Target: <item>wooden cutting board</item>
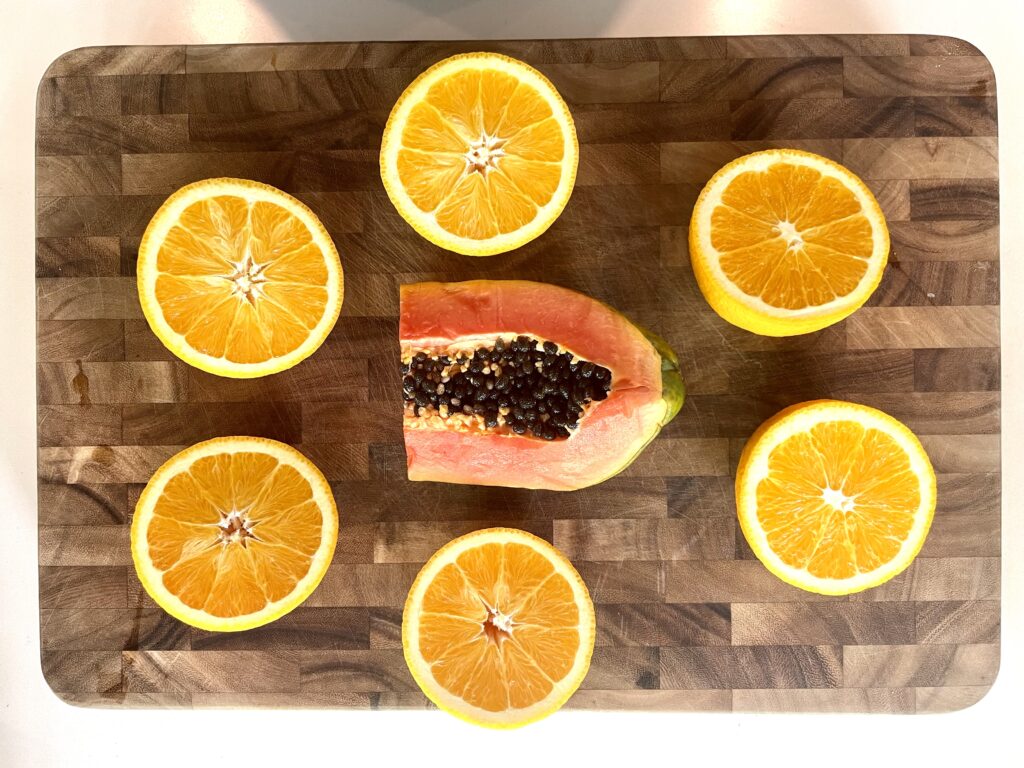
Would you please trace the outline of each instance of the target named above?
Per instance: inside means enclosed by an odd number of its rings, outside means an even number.
[[[549,539],[574,560],[597,603],[598,634],[591,672],[568,706],[579,708],[920,712],[963,708],[984,695],[998,671],[1000,610],[1000,388],[997,127],[994,72],[980,52],[960,40],[906,35],[317,44],[92,48],[69,52],[51,65],[39,87],[37,121],[37,241],[39,545],[42,664],[46,680],[62,699],[86,705],[427,707],[406,669],[400,645],[401,607],[416,571],[435,549],[454,536],[493,524],[519,526]],[[398,284],[415,281],[515,277],[559,283],[604,300],[666,337],[679,353],[690,393],[682,412],[626,473],[592,489],[566,494],[408,482],[405,477],[397,351]],[[259,179],[299,196],[321,216],[342,253],[347,285],[342,318],[318,354],[288,372],[253,382],[204,375],[169,356],[142,320],[134,279],[139,237],[161,200],[184,183],[218,174]],[[164,614],[139,588],[128,547],[129,521],[140,490],[158,464],[189,443],[229,433],[260,435],[296,444],[332,481],[343,519],[336,557],[323,583],[302,607],[269,627],[221,636],[189,628]],[[379,182],[377,152],[384,121],[395,99],[419,71],[451,53],[483,49],[518,56],[548,74],[572,107],[581,144],[579,175],[573,198],[550,232],[514,253],[481,260],[443,252],[416,235],[395,213]],[[821,396],[851,399],[884,409],[918,432],[938,471],[938,513],[923,552],[910,569],[884,586],[847,598],[822,598],[789,588],[754,560],[735,524],[732,474],[740,446],[761,421],[788,404]],[[884,281],[866,308],[825,332],[784,340],[756,337],[719,321],[696,290],[685,245],[688,219],[699,188],[719,166],[744,152],[775,146],[797,147],[833,157],[863,176],[891,222],[893,253]]]

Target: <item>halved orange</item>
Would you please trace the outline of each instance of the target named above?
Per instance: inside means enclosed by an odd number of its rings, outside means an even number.
[[[297,607],[318,585],[331,561],[337,540],[338,516],[332,493],[323,475],[305,456],[286,444],[256,437],[224,437],[198,443],[175,455],[157,470],[143,491],[135,510],[131,532],[131,547],[134,564],[143,587],[161,607],[177,619],[205,630],[239,631],[267,624]]]
[[[549,543],[521,529],[493,528],[477,531],[451,541],[432,556],[416,578],[405,604],[402,629],[405,657],[413,676],[426,695],[439,707],[469,722],[496,728],[514,728],[542,718],[559,709],[579,686],[588,671],[595,635],[595,613],[585,583],[566,558]]]
[[[793,405],[768,420],[752,435],[741,455],[736,480],[736,494],[740,526],[754,553],[769,570],[788,583],[811,592],[833,595],[854,593],[881,584],[905,569],[921,549],[933,519],[936,500],[936,482],[933,468],[921,443],[905,425],[879,410],[851,402],[822,400]]]
[[[573,120],[563,99],[544,75],[523,62],[495,53],[466,53],[443,60],[425,71],[406,89],[393,108],[383,134],[380,162],[383,183],[398,212],[410,225],[431,242],[458,253],[477,256],[493,255],[517,248],[542,234],[562,212],[573,189],[578,161],[578,145]]]
[[[799,150],[773,149],[742,156],[719,170],[702,191],[692,213],[689,235],[691,261],[699,287],[712,308],[727,321],[760,335],[783,336],[812,332],[838,322],[864,304],[880,282],[889,252],[889,236],[882,210],[866,185],[848,169],[826,158]]]
[[[302,202],[269,185],[241,179],[214,178],[187,185],[170,196],[150,221],[139,247],[138,288],[142,309],[154,333],[177,357],[200,369],[226,377],[247,378],[262,376],[289,368],[314,352],[331,331],[339,315],[343,297],[342,267],[336,248],[321,222]]]

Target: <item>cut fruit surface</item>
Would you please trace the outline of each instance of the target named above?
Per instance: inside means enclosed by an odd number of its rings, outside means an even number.
[[[689,234],[691,261],[700,289],[715,311],[730,323],[762,335],[785,336],[815,331],[840,321],[865,303],[880,281],[889,253],[889,237],[885,219],[875,198],[861,180],[844,167],[824,157],[796,150],[772,149],[740,157],[719,170],[706,185],[693,210]]]
[[[583,294],[557,286],[526,281],[470,281],[459,283],[419,283],[400,287],[400,337],[405,409],[403,425],[409,479],[571,491],[601,482],[625,469],[680,410],[685,393],[676,357],[664,342],[638,327],[612,308]]]
[[[580,359],[554,342],[524,335],[510,335],[459,345],[459,349],[434,352],[418,351],[402,366],[404,399],[411,426],[424,426],[433,421],[474,434],[526,435],[548,441],[569,439],[587,412],[608,397],[612,380],[611,371],[603,366]]]
[[[476,724],[500,728],[518,727],[542,718],[559,709],[580,685],[589,667],[595,636],[595,613],[586,585],[568,560],[548,542],[521,530],[494,528],[473,532],[450,542],[435,553],[416,577],[404,609],[402,631],[404,653],[413,677],[427,696],[442,709]]]
[[[929,458],[914,434],[900,422],[875,408],[841,401],[821,400],[794,405],[771,418],[754,433],[742,453],[737,472],[736,495],[740,525],[754,553],[771,572],[791,585],[822,594],[850,594],[881,584],[905,569],[919,552],[930,527],[936,503],[936,480]]]
[[[131,551],[140,581],[153,600],[174,617],[196,627],[218,631],[239,631],[267,624],[298,606],[317,586],[330,564],[337,540],[338,518],[334,500],[324,476],[306,457],[286,444],[255,437],[225,437],[198,443],[172,457],[152,476],[137,504],[131,531]]]
[[[138,287],[142,309],[152,330],[175,355],[197,368],[226,377],[245,378],[262,376],[289,368],[314,352],[331,331],[340,312],[343,296],[343,276],[339,256],[329,235],[314,214],[298,200],[271,186],[242,179],[216,178],[192,183],[172,194],[151,219],[139,247]]]
[[[544,75],[521,61],[493,53],[466,53],[443,60],[422,73],[405,91],[394,106],[384,131],[380,158],[382,181],[399,214],[419,233],[437,245],[462,254],[480,256],[496,254],[519,247],[544,232],[565,207],[574,185],[578,159],[578,146],[573,120],[564,101]]]

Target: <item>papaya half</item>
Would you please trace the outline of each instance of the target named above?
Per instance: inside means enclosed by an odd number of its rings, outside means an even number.
[[[539,282],[479,280],[455,283],[428,282],[401,286],[399,327],[404,403],[403,429],[409,480],[571,491],[599,483],[627,468],[681,408],[686,393],[676,355],[662,339],[636,325],[604,303],[565,288]]]

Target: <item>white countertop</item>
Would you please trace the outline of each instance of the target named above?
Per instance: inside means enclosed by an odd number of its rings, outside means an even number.
[[[1024,541],[1024,515],[1016,502],[1024,490],[1024,475],[1018,469],[1024,454],[1024,402],[1013,396],[1024,372],[1024,317],[1015,304],[1024,298],[1024,151],[1024,12],[1020,0],[705,0],[698,2],[587,0],[359,0],[23,0],[3,7],[2,135],[0,187],[0,339],[4,339],[0,385],[0,768],[28,766],[211,765],[216,757],[258,765],[321,761],[343,766],[373,760],[385,765],[552,764],[557,759],[582,765],[629,764],[648,757],[677,764],[716,761],[722,764],[864,766],[1024,765],[1019,713],[1024,685],[1024,571],[1019,542]],[[934,716],[790,716],[564,712],[519,732],[499,733],[470,727],[442,713],[313,711],[133,711],[79,709],[60,702],[48,689],[40,672],[35,489],[34,312],[34,105],[37,82],[47,65],[63,51],[87,45],[303,41],[758,34],[771,33],[912,33],[953,35],[975,43],[990,59],[997,75],[1001,157],[1003,356],[1003,484],[1003,664],[992,693],[965,712]]]

